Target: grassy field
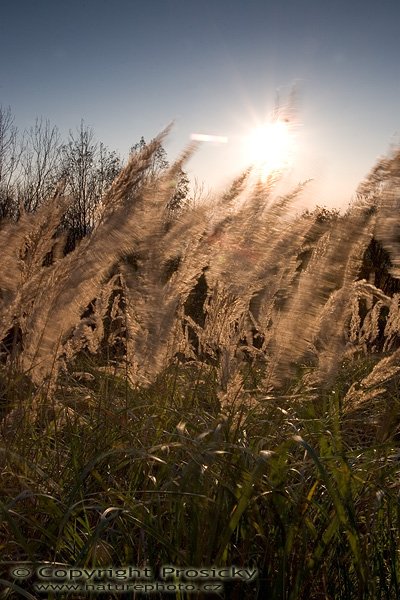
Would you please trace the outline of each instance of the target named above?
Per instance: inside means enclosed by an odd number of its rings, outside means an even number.
[[[400,597],[399,544],[399,422],[400,250],[398,232],[400,154],[381,161],[360,188],[357,198],[344,216],[320,208],[297,216],[292,207],[299,195],[308,193],[304,185],[283,197],[274,197],[277,174],[264,183],[252,183],[246,171],[222,197],[174,212],[167,209],[176,176],[190,152],[156,179],[144,176],[162,136],[131,159],[104,197],[95,227],[72,252],[65,253],[58,225],[69,201],[59,193],[32,214],[22,214],[17,222],[3,223],[0,232],[1,417],[1,598],[97,598],[141,598],[144,588],[118,588],[121,584],[158,585],[151,597],[189,598],[344,599],[395,599]],[[35,584],[66,584],[69,569],[75,569],[75,585],[93,584],[96,568],[98,588],[40,591]],[[149,572],[128,581],[120,568],[130,565]],[[161,579],[162,568],[171,565],[187,572]]]

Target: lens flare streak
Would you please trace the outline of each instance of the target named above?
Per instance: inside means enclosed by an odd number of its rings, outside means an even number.
[[[228,137],[224,136],[211,135],[207,134],[196,133],[192,133],[191,135],[191,139],[195,141],[206,142],[223,143],[227,143],[228,141]]]

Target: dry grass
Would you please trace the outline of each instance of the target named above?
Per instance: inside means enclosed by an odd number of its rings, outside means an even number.
[[[360,188],[357,200],[344,216],[317,211],[295,216],[296,199],[308,189],[303,185],[284,197],[274,197],[274,178],[252,186],[245,171],[223,196],[170,215],[168,204],[177,174],[194,148],[190,149],[157,180],[144,175],[165,133],[132,157],[102,201],[94,231],[66,256],[57,227],[71,200],[62,197],[62,189],[33,215],[23,214],[17,223],[4,224],[0,231],[2,270],[0,274],[0,337],[3,341],[2,400],[4,446],[2,463],[5,495],[3,533],[15,538],[15,546],[2,542],[6,560],[61,560],[71,563],[173,561],[194,564],[250,560],[252,551],[268,582],[258,588],[276,598],[304,598],[320,566],[324,575],[312,584],[312,598],[396,597],[377,595],[377,580],[393,567],[388,594],[398,588],[398,564],[383,559],[387,518],[391,518],[397,469],[393,456],[400,417],[396,396],[399,367],[399,295],[378,288],[373,278],[360,280],[365,254],[373,238],[389,252],[394,279],[400,268],[398,221],[400,153],[381,161]],[[12,517],[25,489],[35,490],[23,500],[50,514],[51,527],[40,543],[26,541],[36,525],[28,519],[29,505]],[[340,548],[345,548],[352,569],[337,595],[332,595],[328,557],[340,572]],[[385,524],[364,535],[363,528],[372,512],[381,485],[391,511],[374,513]],[[373,538],[377,544],[374,582],[368,580],[368,550]],[[130,527],[138,540],[129,539],[130,552],[118,539]],[[385,487],[376,473],[382,463],[390,483]],[[375,454],[357,455],[357,448],[375,448]],[[115,525],[103,517],[114,506]],[[168,520],[177,526],[168,529],[168,540],[162,533]],[[29,523],[28,532],[19,520],[22,513]],[[189,517],[194,520],[189,533],[185,530]],[[204,514],[210,525],[204,534]],[[52,467],[43,469],[45,457]],[[279,561],[287,559],[286,572]],[[399,551],[392,539],[389,548]]]

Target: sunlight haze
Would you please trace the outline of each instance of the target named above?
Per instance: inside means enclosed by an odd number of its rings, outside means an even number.
[[[81,119],[94,129],[97,138],[125,158],[131,146],[143,136],[148,141],[174,120],[174,128],[166,144],[169,159],[173,159],[185,148],[194,132],[228,139],[227,143],[203,143],[187,167],[190,175],[217,190],[224,186],[247,165],[242,142],[255,126],[269,118],[278,100],[285,106],[292,89],[296,88],[295,119],[299,126],[296,136],[296,157],[288,175],[291,181],[313,179],[309,200],[318,204],[342,206],[347,204],[361,179],[397,139],[400,123],[399,4],[391,2],[364,1],[321,3],[316,0],[271,2],[266,0],[249,2],[221,0],[200,2],[177,0],[153,0],[145,3],[117,0],[112,3],[101,0],[61,2],[16,0],[3,6],[0,42],[0,105],[11,108],[20,131],[31,126],[36,116],[43,116],[59,127],[63,135],[79,126]]]

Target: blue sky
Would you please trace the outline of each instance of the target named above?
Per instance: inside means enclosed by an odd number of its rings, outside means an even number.
[[[203,144],[188,166],[190,174],[216,189],[226,185],[246,164],[243,148],[243,138],[256,122],[266,118],[274,107],[278,91],[283,104],[294,84],[297,90],[295,115],[296,149],[294,165],[288,176],[290,182],[313,178],[307,198],[322,205],[346,205],[360,180],[373,165],[377,157],[387,152],[391,143],[397,143],[400,129],[400,2],[383,1],[267,0],[204,0],[197,2],[190,0],[83,0],[77,1],[15,0],[2,5],[0,31],[0,105],[11,106],[19,129],[29,127],[37,116],[48,118],[65,134],[79,125],[81,119],[94,128],[97,138],[123,155],[142,135],[149,140],[174,119],[175,125],[166,147],[171,160],[186,146],[193,131],[228,136],[229,144]]]

